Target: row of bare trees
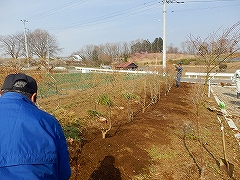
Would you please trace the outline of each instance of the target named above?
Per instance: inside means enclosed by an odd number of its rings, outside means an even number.
[[[45,59],[48,55],[52,57],[56,56],[62,49],[58,46],[57,39],[54,35],[51,35],[47,30],[37,29],[33,31],[27,31],[26,35],[27,39],[25,41],[25,34],[22,32],[10,35],[0,35],[0,52],[4,55],[10,57],[14,59],[22,58],[26,58],[27,54],[29,58],[36,57]],[[125,42],[113,43],[107,43],[99,45],[86,45],[78,51],[71,54],[77,54],[81,55],[83,59],[88,59],[94,60],[98,59],[100,54],[106,54],[112,58],[123,57],[121,58],[127,57],[131,54],[138,52],[162,52],[162,38],[156,38],[153,42],[146,40],[138,39],[129,43]],[[27,42],[27,48],[26,48],[25,44]]]
[[[4,55],[8,57],[10,57],[14,59],[25,58],[31,58],[35,57],[39,58],[46,59],[47,56],[53,56],[57,54],[57,53],[61,51],[61,48],[59,48],[56,37],[48,33],[46,30],[37,29],[32,32],[30,31],[26,32],[27,42],[25,40],[24,32],[23,34],[22,32],[10,35],[1,35],[0,38],[0,52]],[[27,47],[26,49],[25,43],[27,43]]]
[[[23,58],[27,58],[31,59],[34,57],[45,60],[48,57],[56,57],[62,49],[58,45],[57,38],[53,35],[49,34],[46,30],[37,29],[33,31],[27,31],[26,35],[27,39],[27,49],[26,44],[24,33],[18,33],[10,35],[0,35],[0,53],[8,57],[15,59]],[[138,39],[134,41],[126,42],[107,43],[98,45],[86,45],[77,51],[72,53],[72,55],[79,55],[84,61],[93,66],[103,64],[109,64],[115,62],[120,63],[118,62],[126,61],[133,54],[142,52],[146,53],[157,53],[162,52],[163,42],[162,38],[154,38],[153,42],[148,41],[150,40]],[[217,56],[214,60],[213,54],[221,54],[232,53],[239,40],[238,37],[229,37],[226,31],[224,35],[220,36],[218,31],[204,40],[201,40],[201,38],[190,35],[189,39],[181,43],[182,53],[197,55],[199,55],[205,59],[212,58],[209,63],[212,64],[212,61],[220,63],[225,61],[223,57]],[[179,49],[172,44],[167,47],[167,53],[180,53]],[[236,24],[237,27],[235,29],[239,26]]]
[[[197,136],[199,137],[199,141],[202,154],[201,157],[201,166],[199,167],[200,179],[205,179],[206,171],[206,164],[204,155],[204,146],[203,148],[204,140],[204,136],[202,132],[201,121],[202,109],[207,101],[207,96],[208,86],[211,80],[210,73],[218,66],[222,63],[230,62],[229,60],[240,56],[240,21],[231,27],[223,31],[222,34],[218,31],[214,32],[204,39],[200,37],[196,37],[192,35],[189,36],[191,47],[194,49],[191,49],[204,64],[205,66],[204,72],[207,74],[204,78],[205,82],[203,86],[200,83],[195,86],[195,96],[192,100],[194,105],[196,109],[196,118]]]
[[[86,45],[83,47],[78,51],[73,53],[74,54],[80,55],[82,59],[87,61],[96,64],[96,62],[100,64],[109,64],[113,62],[116,62],[127,61],[127,58],[129,58],[131,54],[142,52],[154,53],[158,52],[162,52],[162,39],[160,38],[155,38],[155,39],[152,43],[148,40],[139,39],[134,41],[128,42],[107,43],[98,45]]]
[[[14,59],[26,59],[30,60],[31,59],[38,58],[46,62],[45,60],[50,57],[52,58],[57,57],[58,53],[62,50],[58,45],[57,38],[53,35],[51,35],[47,30],[37,29],[33,31],[27,31],[25,36],[24,32],[8,35],[0,35],[0,54],[6,57]],[[104,64],[108,64],[115,61],[127,61],[127,58],[132,54],[140,52],[149,52],[147,53],[156,52],[162,52],[162,38],[156,38],[152,43],[148,40],[139,39],[128,43],[127,42],[107,43],[99,45],[86,45],[76,52],[72,53],[72,55],[78,55],[84,60],[93,65]]]

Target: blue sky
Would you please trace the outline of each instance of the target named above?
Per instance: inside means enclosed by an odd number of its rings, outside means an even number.
[[[41,29],[46,30],[57,38],[59,45],[64,50],[59,56],[69,56],[73,52],[80,50],[83,46],[91,44],[98,45],[107,43],[124,42],[128,42],[139,39],[147,39],[151,42],[158,37],[163,37],[163,5],[161,0],[68,0],[0,0],[0,35],[9,35],[24,31],[22,20],[27,20],[26,28],[32,31],[36,29]],[[204,40],[209,34],[219,30],[220,33],[227,28],[229,28],[240,20],[240,0],[178,0],[185,3],[177,3],[173,0],[174,3],[167,3],[166,26],[166,39],[167,45],[172,44],[180,47],[181,42],[186,41],[189,35],[199,36]]]

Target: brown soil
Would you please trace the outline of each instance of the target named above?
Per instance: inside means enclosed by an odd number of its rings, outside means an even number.
[[[206,107],[201,109],[199,117],[196,117],[196,110],[191,98],[194,92],[193,84],[182,83],[180,88],[173,87],[166,96],[162,95],[159,102],[147,109],[145,113],[139,112],[134,114],[134,118],[131,122],[121,121],[121,113],[116,118],[118,121],[109,132],[106,139],[102,138],[100,130],[96,129],[85,129],[83,134],[84,138],[83,144],[76,141],[68,141],[71,159],[72,175],[71,179],[84,180],[90,179],[97,180],[170,180],[200,179],[200,176],[210,180],[217,179],[229,179],[224,170],[222,172],[219,167],[220,159],[223,158],[223,150],[220,126],[218,121],[216,112],[209,111],[207,107],[214,107],[218,108],[213,99],[208,99],[204,103]],[[234,165],[234,170],[232,179],[240,179],[240,150],[232,132],[224,122],[228,161]],[[196,125],[199,121],[199,126]]]
[[[223,156],[222,135],[220,129],[220,125],[217,119],[217,111],[208,111],[208,107],[219,109],[214,100],[210,98],[206,100],[198,118],[196,115],[196,110],[192,98],[196,92],[193,84],[182,83],[179,89],[173,87],[167,95],[162,95],[160,101],[148,108],[145,113],[139,112],[134,114],[133,120],[129,122],[126,113],[121,112],[121,110],[115,111],[113,128],[109,131],[106,139],[103,139],[99,129],[90,128],[90,126],[85,127],[81,127],[83,142],[68,139],[69,148],[72,172],[71,180],[86,180],[90,179],[97,180],[190,180],[202,179],[211,180],[230,179],[224,171],[220,170],[220,161]],[[83,92],[80,98],[76,91],[70,92],[59,100],[59,97],[39,99],[41,105],[47,110],[54,108],[58,105],[60,100],[63,107],[68,107],[75,112],[75,114],[87,112],[88,109],[82,105],[82,97],[90,97],[89,92]],[[226,144],[226,149],[228,161],[234,165],[233,177],[231,179],[240,180],[240,149],[234,137],[233,133],[224,121]],[[188,65],[190,66],[183,66],[183,73],[188,72],[199,72],[204,68]],[[240,68],[240,63],[229,63],[226,72],[234,72]],[[174,56],[170,59],[179,59]],[[155,59],[152,63],[148,64],[155,64]],[[219,115],[223,121],[223,117]]]

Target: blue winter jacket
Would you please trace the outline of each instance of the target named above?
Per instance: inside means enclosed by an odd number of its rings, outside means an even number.
[[[69,162],[69,155],[65,138],[61,127],[58,121],[51,115],[41,110],[25,96],[21,94],[13,92],[6,92],[0,98],[0,179],[3,180],[69,180],[71,172]]]

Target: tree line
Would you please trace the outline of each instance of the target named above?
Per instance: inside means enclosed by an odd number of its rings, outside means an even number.
[[[29,31],[24,34],[24,32],[17,33],[10,35],[0,35],[0,53],[6,57],[15,59],[24,58],[30,58],[28,59],[38,58],[45,59],[49,57],[53,58],[58,56],[58,55],[63,49],[59,47],[56,36],[50,34],[47,30],[37,29],[33,31]],[[81,55],[82,59],[89,60],[95,60],[99,59],[99,56],[108,56],[111,58],[120,58],[118,57],[126,58],[135,53],[140,52],[147,52],[151,53],[156,52],[162,52],[162,46],[163,42],[161,37],[155,39],[153,42],[146,40],[139,39],[128,43],[126,42],[120,43],[122,42],[114,43],[107,43],[99,45],[86,45],[78,50],[77,52],[74,52],[70,55],[76,54]]]
[[[52,57],[57,57],[62,50],[63,49],[59,47],[56,36],[50,34],[47,30],[37,29],[33,31],[26,31],[26,40],[24,32],[17,33],[9,35],[0,35],[0,51],[2,55],[15,59],[22,58],[31,58],[36,57],[45,59],[48,55]],[[74,54],[79,54],[86,58],[90,55],[94,58],[96,54],[100,53],[106,54],[112,57],[116,56],[120,56],[124,57],[134,53],[143,52],[154,53],[158,52],[162,52],[163,46],[163,41],[161,37],[155,38],[153,42],[151,42],[147,39],[148,40],[139,39],[129,42],[125,42],[107,43],[99,45],[87,45],[80,49],[76,52],[71,53]],[[174,52],[178,52],[178,49],[171,44],[168,48],[168,51]],[[92,53],[87,52],[83,52],[87,50],[92,50]],[[25,47],[27,42],[27,48]]]
[[[26,59],[30,61],[35,58],[39,58],[46,66],[46,59],[59,59],[58,54],[63,50],[59,46],[56,37],[45,30],[39,29],[32,31],[27,31],[25,35],[24,32],[22,32],[10,35],[0,35],[0,53],[5,56],[16,60],[19,59]],[[72,53],[69,58],[73,55],[78,55],[82,61],[88,62],[89,65],[110,64],[115,61],[118,62],[126,61],[130,56],[139,53],[161,53],[163,49],[163,41],[161,37],[157,37],[151,43],[149,40],[139,39],[128,42],[107,43],[98,45],[86,45],[82,47],[77,51]],[[222,62],[222,54],[234,54],[239,51],[239,32],[235,30],[239,28],[240,21],[230,28],[224,31],[222,35],[220,35],[216,32],[210,35],[206,39],[202,40],[201,37],[196,37],[192,35],[189,36],[189,40],[181,43],[181,51],[171,43],[167,48],[167,53],[183,53],[195,55],[199,55],[205,58],[211,56],[211,57],[216,55],[214,62]]]
[[[57,40],[58,39],[54,36],[49,34],[46,30],[37,29],[32,32],[30,31],[26,32],[27,42],[25,40],[25,34],[22,32],[10,35],[1,35],[0,38],[0,50],[1,54],[14,59],[25,58],[31,58],[36,57],[44,59],[49,55],[49,56],[53,56],[58,54],[61,50],[58,45]],[[27,47],[26,49],[26,44],[24,43],[27,43]]]

